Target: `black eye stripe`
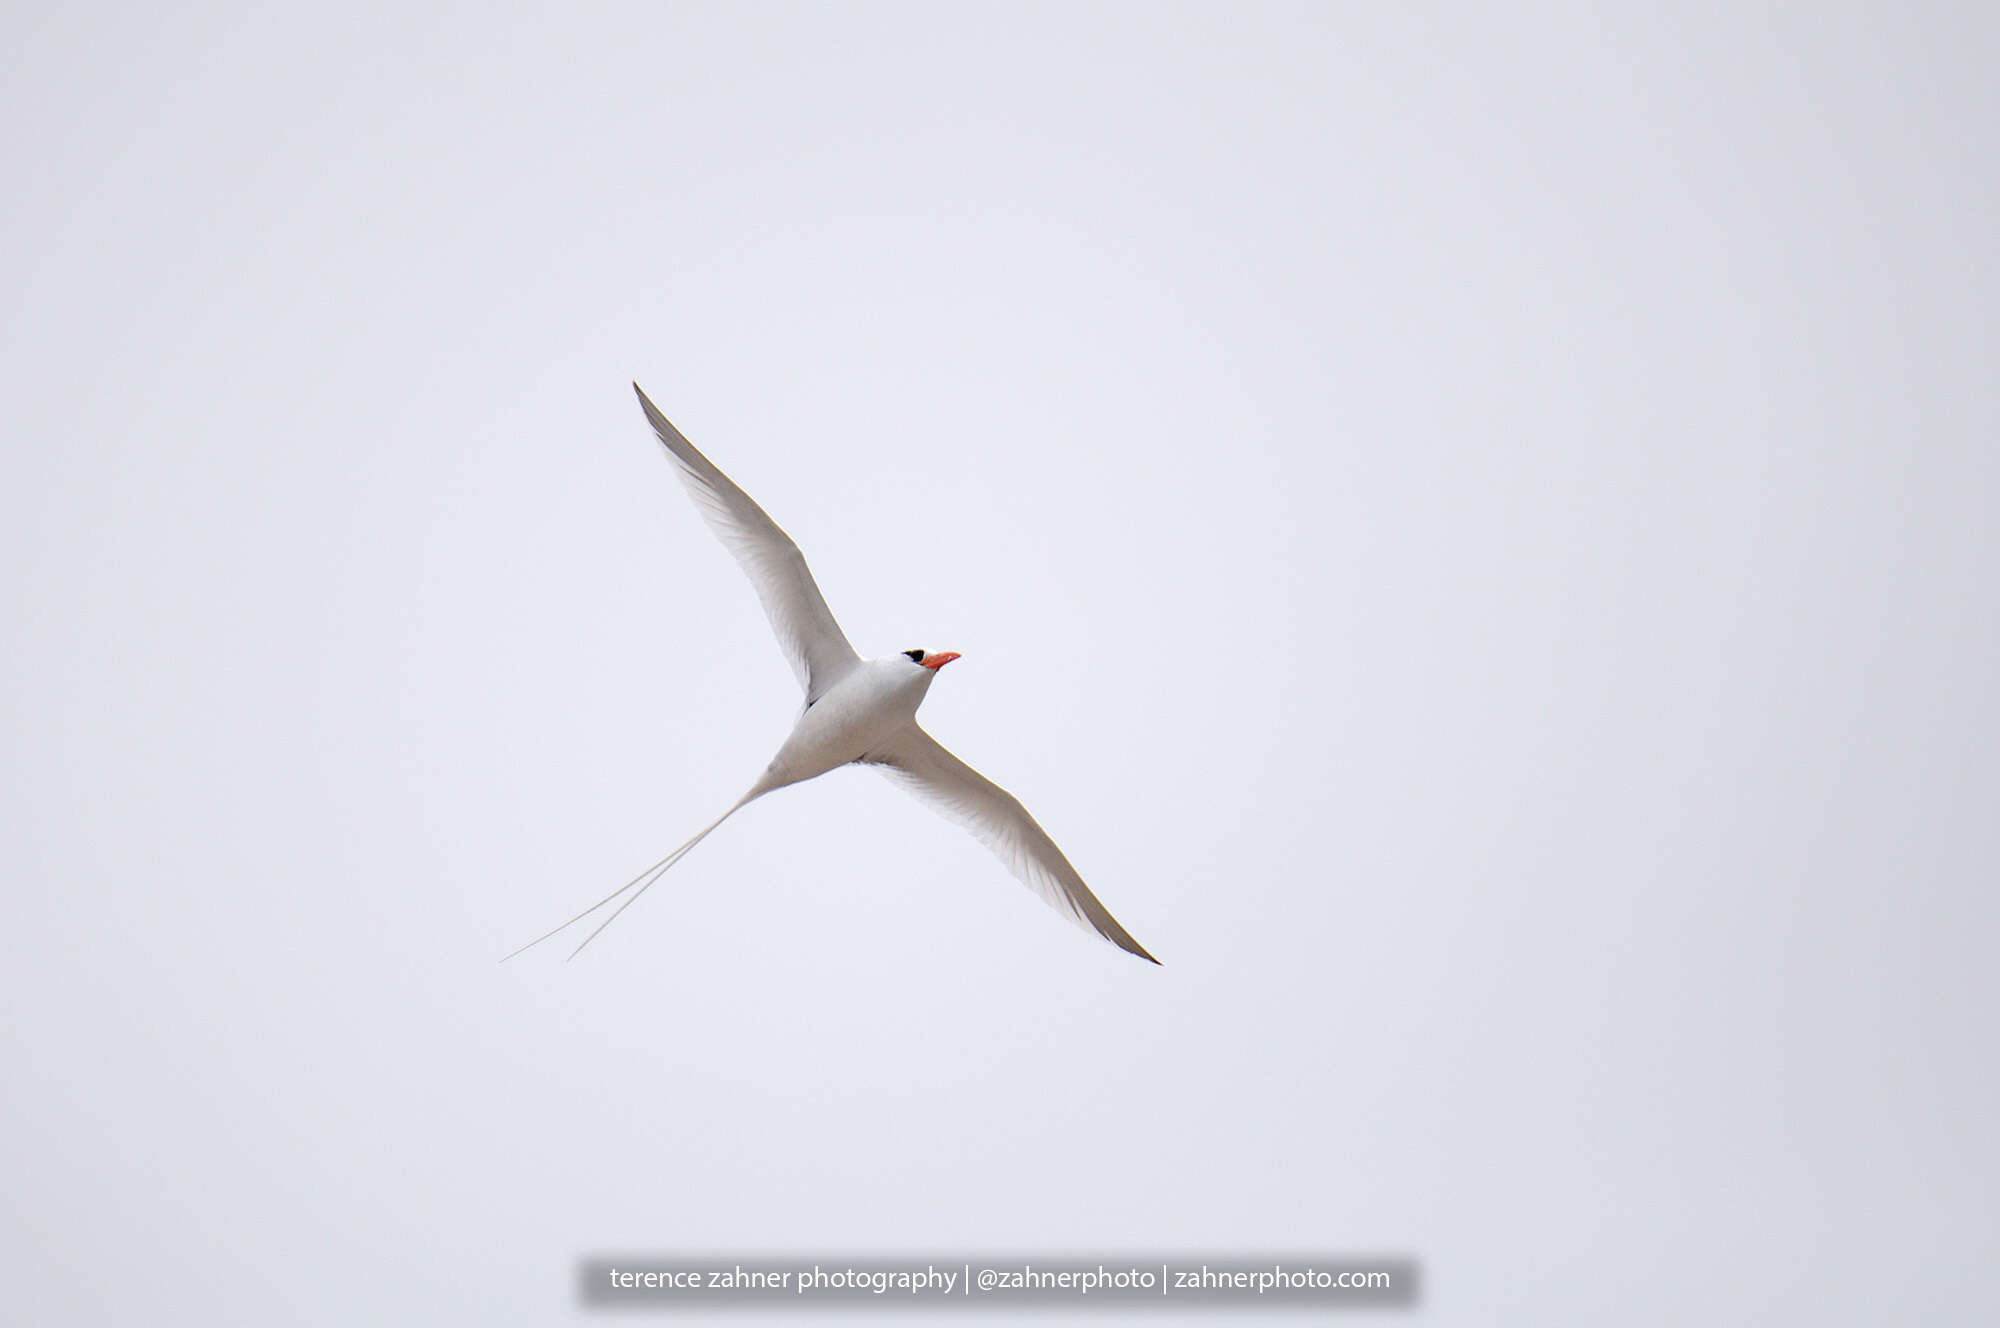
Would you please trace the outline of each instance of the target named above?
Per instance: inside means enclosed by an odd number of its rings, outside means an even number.
[[[926,652],[920,649],[913,649],[902,652],[908,657],[914,661],[920,663],[925,656]]]

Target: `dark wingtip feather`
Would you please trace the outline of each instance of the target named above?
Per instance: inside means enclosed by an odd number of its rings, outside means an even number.
[[[1164,966],[1161,962],[1153,956],[1134,938],[1120,927],[1115,935],[1105,932],[1100,932],[1121,949],[1157,966]]]

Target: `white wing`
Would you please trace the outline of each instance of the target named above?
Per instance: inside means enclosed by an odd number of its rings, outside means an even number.
[[[880,766],[918,797],[973,834],[1000,857],[1014,875],[1070,919],[1134,955],[1159,963],[1108,912],[1048,835],[1014,797],[957,758],[913,722],[889,743],[872,749],[867,761]]]
[[[832,615],[798,547],[762,509],[687,440],[634,383],[634,389],[647,418],[703,516],[748,576],[810,705],[858,663],[858,656]]]

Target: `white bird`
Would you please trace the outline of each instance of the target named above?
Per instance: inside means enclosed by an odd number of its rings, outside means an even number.
[[[763,795],[852,763],[878,767],[986,844],[1016,876],[1068,918],[1128,952],[1158,963],[1111,915],[1044,830],[1015,798],[954,756],[916,724],[915,713],[943,667],[961,655],[915,649],[863,661],[835,621],[797,546],[764,511],[688,441],[634,383],[640,405],[698,508],[748,576],[806,697],[795,728],[751,788],[720,816],[667,856],[596,904],[513,953],[519,954],[632,891],[631,895],[572,952],[572,958],[678,860],[738,810]]]

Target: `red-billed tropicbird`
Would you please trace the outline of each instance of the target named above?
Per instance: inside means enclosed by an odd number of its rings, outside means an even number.
[[[528,945],[535,945],[626,894],[634,892],[571,953],[573,957],[686,853],[739,809],[765,794],[851,763],[876,766],[988,845],[1019,879],[1067,917],[1133,955],[1158,963],[1106,910],[1059,849],[1017,799],[951,754],[916,723],[915,714],[941,669],[960,654],[912,649],[869,660],[860,658],[832,615],[798,547],[763,510],[691,444],[634,383],[645,416],[703,516],[749,577],[806,697],[793,731],[749,790],[714,822],[620,889]]]

